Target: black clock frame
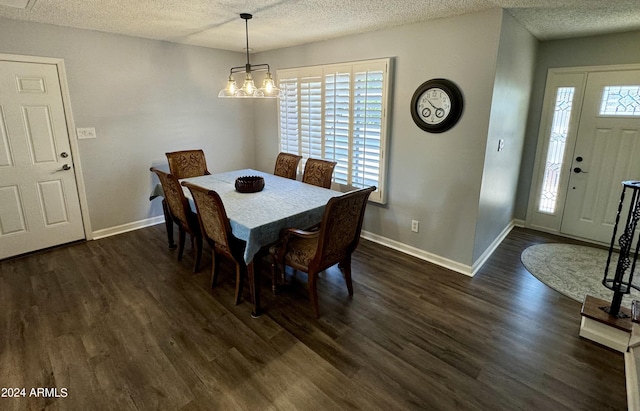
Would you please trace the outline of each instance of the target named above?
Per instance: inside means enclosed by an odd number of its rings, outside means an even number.
[[[420,85],[416,90],[413,95],[410,108],[412,117],[417,126],[423,130],[432,133],[442,133],[452,128],[458,121],[462,115],[463,107],[463,98],[462,93],[456,84],[451,81],[446,79],[439,78],[429,80]],[[443,122],[435,125],[424,122],[419,115],[417,106],[420,97],[425,91],[435,87],[440,88],[449,96],[451,103],[451,109],[449,114]]]

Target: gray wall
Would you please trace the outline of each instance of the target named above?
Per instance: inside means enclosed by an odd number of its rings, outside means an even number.
[[[526,138],[518,187],[515,217],[524,220],[526,215],[535,157],[547,72],[550,68],[628,64],[640,63],[640,31],[626,33],[570,39],[540,42],[536,59],[536,66],[531,103],[527,124]]]
[[[502,17],[501,9],[431,21],[263,53],[254,58],[256,62],[268,62],[273,68],[283,68],[385,57],[393,57],[395,64],[393,83],[390,147],[388,155],[388,205],[369,204],[364,225],[365,230],[463,264],[471,265],[472,261],[480,192],[496,67]],[[411,119],[409,105],[413,92],[423,81],[439,77],[448,78],[458,84],[464,94],[465,106],[461,120],[453,129],[441,134],[429,134],[418,128]],[[274,106],[256,109],[256,120],[262,124],[256,131],[256,166],[267,171],[271,170],[278,149],[277,126]],[[411,233],[411,219],[420,220],[420,233]],[[497,231],[487,227],[482,234]]]
[[[0,53],[64,58],[70,92],[73,116],[77,127],[96,127],[97,140],[78,140],[92,227],[94,231],[137,221],[162,213],[157,200],[150,206],[148,196],[156,179],[148,170],[151,165],[166,165],[165,152],[190,148],[204,148],[210,170],[218,171],[254,166],[253,112],[251,102],[217,99],[217,92],[224,86],[228,69],[243,61],[241,54],[62,27],[0,19]]]
[[[388,174],[388,205],[370,204],[363,229],[457,263],[471,265],[509,222],[515,172],[504,179],[508,188],[503,192],[490,185],[483,188],[483,174],[495,175],[505,163],[510,175],[517,167],[518,125],[500,126],[512,115],[520,116],[523,107],[507,109],[504,103],[515,85],[518,98],[526,93],[526,76],[516,82],[513,67],[526,73],[531,54],[531,41],[516,21],[495,10],[438,20],[257,54],[251,61],[271,64],[272,69],[386,57],[394,57]],[[76,127],[96,127],[98,139],[78,141],[94,231],[134,222],[162,214],[157,203],[149,204],[148,195],[155,181],[147,167],[165,164],[164,152],[201,146],[205,150],[211,172],[250,166],[270,172],[279,147],[275,100],[250,101],[221,100],[216,98],[230,67],[242,62],[243,54],[220,51],[102,33],[0,19],[0,53],[62,57],[65,61]],[[410,118],[409,105],[414,90],[425,81],[437,77],[449,78],[461,87],[466,104],[461,121],[452,129],[442,134],[428,134],[417,127]],[[488,153],[488,141],[508,135],[509,162],[506,154],[493,159]],[[420,220],[420,233],[411,233],[411,219]],[[487,216],[487,221],[478,225],[478,219]],[[501,36],[503,23],[507,31]]]
[[[473,258],[474,264],[504,229],[512,223],[515,205],[528,110],[534,71],[536,49],[538,41],[508,13],[504,12],[503,18],[491,112],[483,172]],[[500,139],[504,140],[504,149],[498,153],[498,143]]]

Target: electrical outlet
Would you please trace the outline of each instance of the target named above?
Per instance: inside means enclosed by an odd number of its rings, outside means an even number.
[[[419,230],[419,221],[415,220],[412,220],[411,229],[412,232],[416,232],[416,234]]]

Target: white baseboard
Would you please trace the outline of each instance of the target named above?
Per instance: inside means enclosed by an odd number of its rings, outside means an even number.
[[[361,235],[363,238],[404,253],[460,273],[468,276],[472,276],[472,267],[443,257],[417,248],[373,233],[362,230]]]
[[[491,245],[472,266],[466,265],[403,243],[369,232],[362,230],[361,237],[371,241],[407,254],[468,276],[474,276],[477,272],[509,233],[513,227],[518,225],[517,220],[513,220],[494,241]],[[93,232],[93,239],[95,240],[151,226],[164,223],[164,216],[157,216],[151,218],[117,226],[99,230]]]
[[[517,222],[522,220],[512,220],[503,230],[498,236],[476,261],[472,266],[471,276],[474,276],[502,242],[510,232],[517,224]]]
[[[521,220],[513,220],[500,234],[492,243],[477,261],[471,266],[454,261],[443,257],[394,240],[369,232],[363,230],[361,236],[366,239],[401,252],[435,264],[451,270],[468,276],[473,277],[515,226],[519,226],[525,223]]]
[[[139,229],[151,226],[162,223],[164,223],[164,216],[158,216],[138,221],[104,229],[98,230],[93,232],[93,239],[95,240]]]
[[[624,353],[625,367],[625,374],[627,397],[628,411],[640,411],[640,398],[638,374],[636,358],[637,353],[633,352],[638,348],[631,348],[629,351]]]

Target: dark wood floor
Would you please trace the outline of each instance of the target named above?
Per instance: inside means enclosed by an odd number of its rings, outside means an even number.
[[[193,254],[190,249],[179,263],[167,247],[163,224],[121,235],[0,262],[0,387],[26,388],[27,398],[0,398],[0,409],[112,410],[241,410],[334,410],[338,409],[391,410],[625,410],[626,404],[623,356],[579,337],[580,304],[552,290],[527,273],[520,262],[520,252],[531,244],[562,241],[556,237],[516,228],[473,279],[363,240],[353,260],[355,296],[350,300],[337,267],[326,271],[319,283],[321,319],[315,320],[309,307],[303,273],[298,273],[289,287],[273,297],[265,277],[262,292],[265,315],[252,320],[249,302],[234,306],[232,265],[224,263],[218,287],[209,288],[210,260],[206,251],[202,272],[192,275]],[[66,388],[66,398],[28,398],[31,388]]]

